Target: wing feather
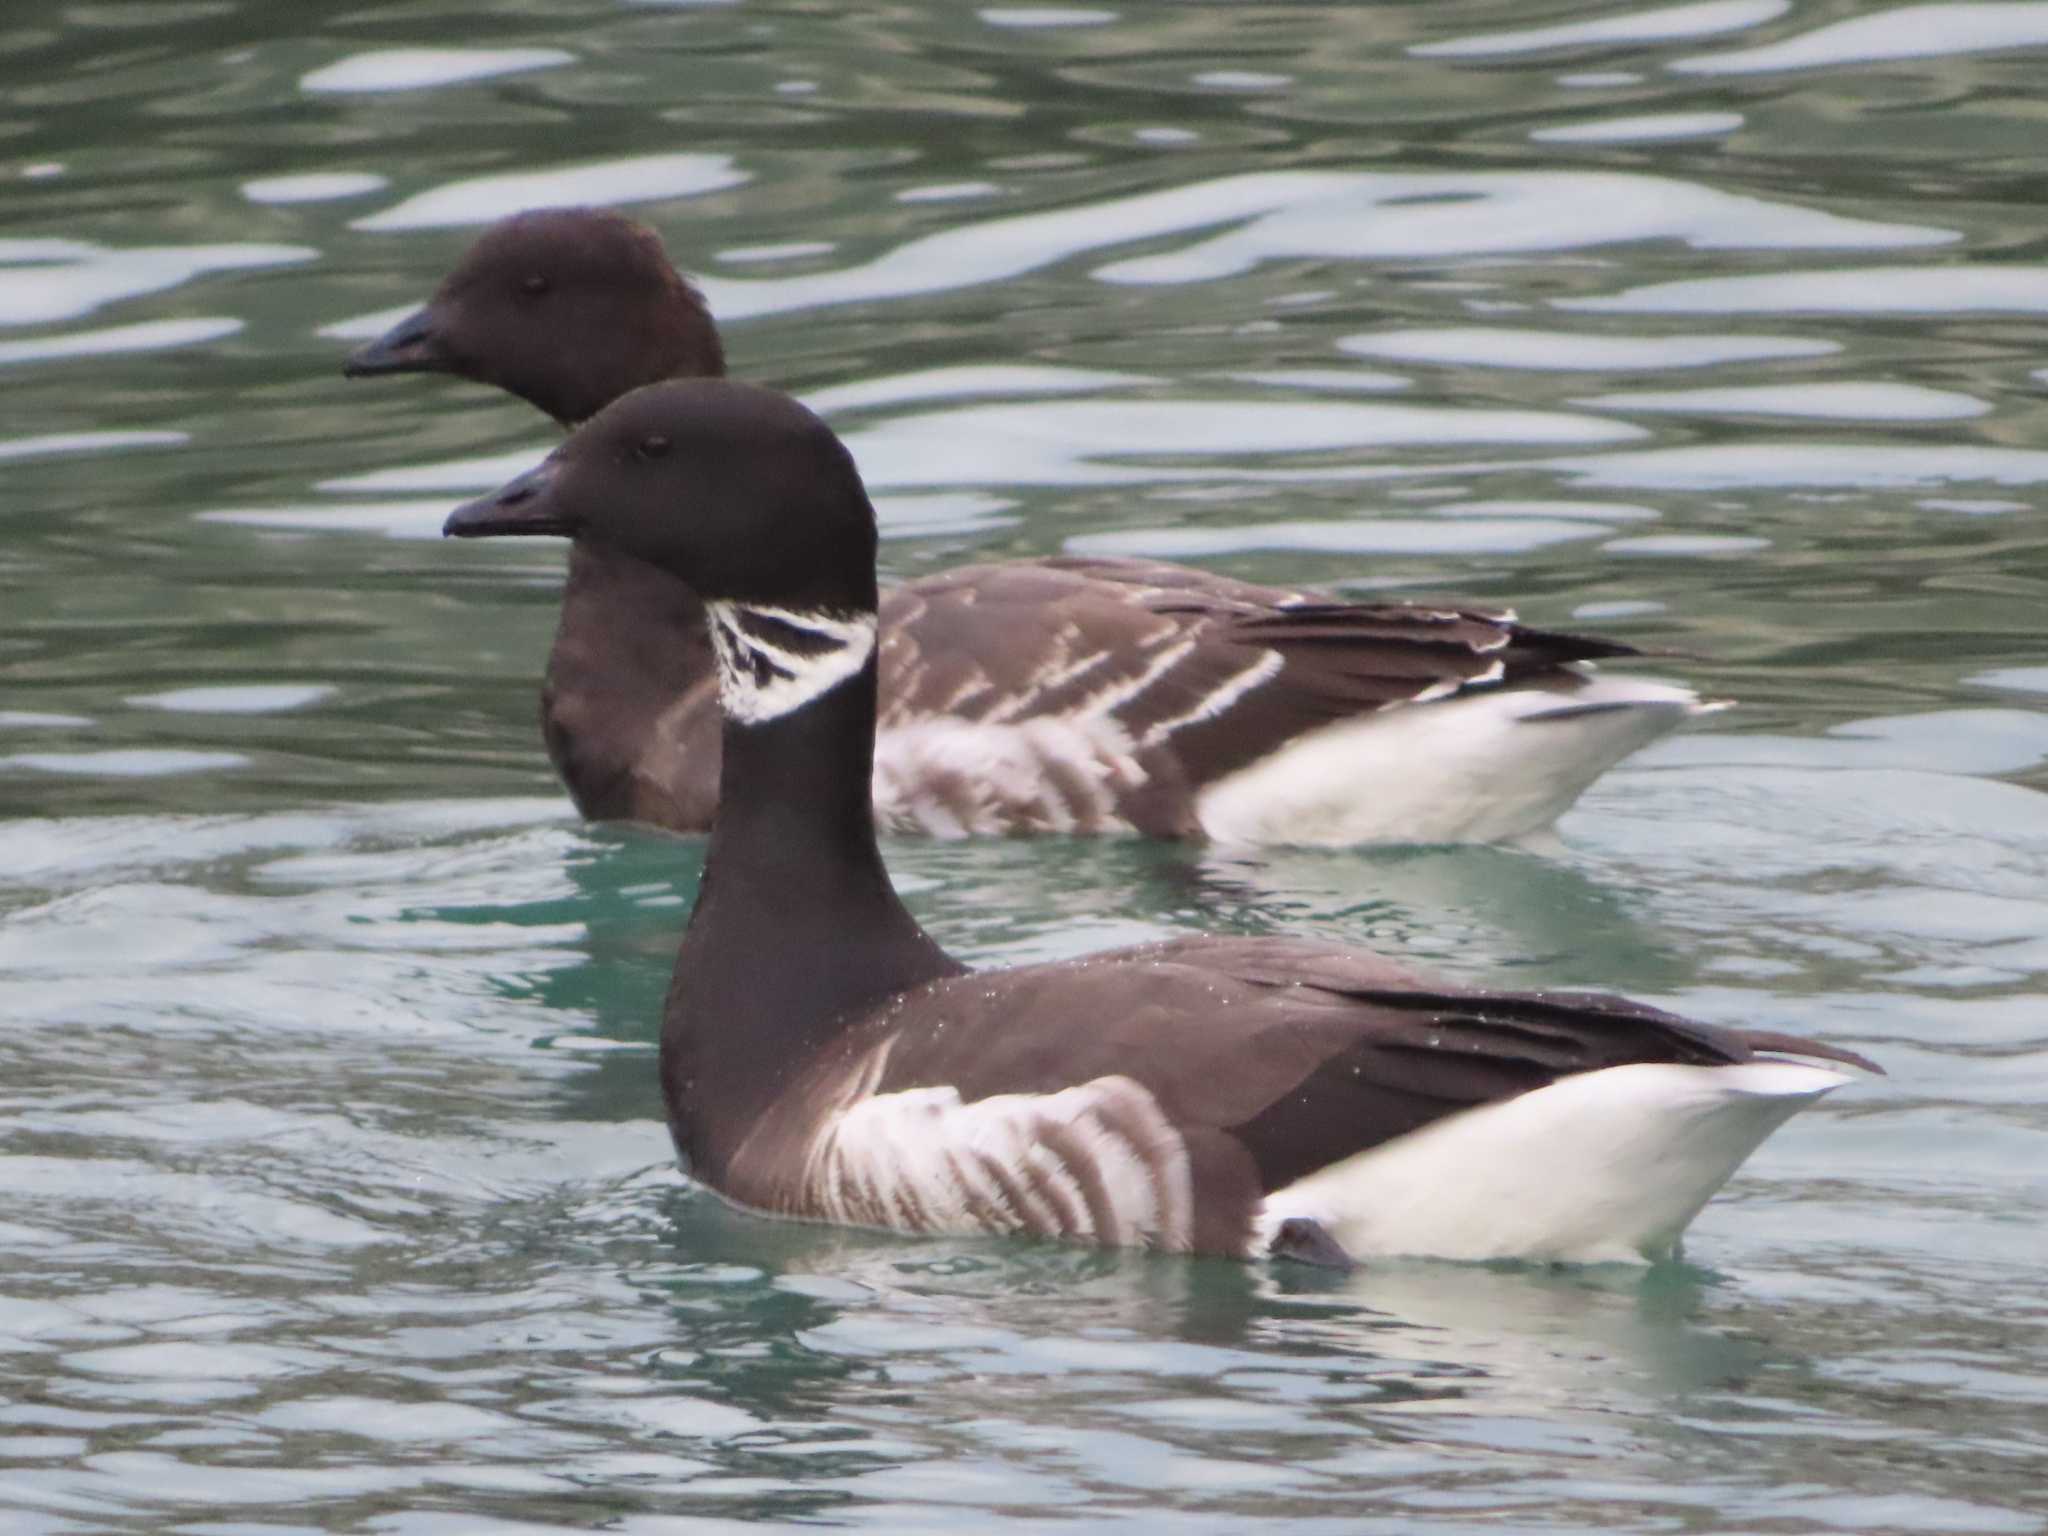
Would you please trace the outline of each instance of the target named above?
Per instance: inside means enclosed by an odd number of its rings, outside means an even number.
[[[1410,603],[1345,603],[1143,560],[1057,559],[965,568],[918,580],[889,594],[883,608],[882,723],[885,730],[939,714],[986,724],[1048,718],[1115,724],[1150,760],[1150,771],[1196,790],[1266,756],[1298,735],[1343,718],[1496,685],[1574,688],[1585,681],[1577,662],[1638,654],[1625,643],[1527,628],[1510,611]]]

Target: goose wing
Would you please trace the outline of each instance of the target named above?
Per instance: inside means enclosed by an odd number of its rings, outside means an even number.
[[[968,567],[904,585],[884,598],[881,721],[885,728],[934,714],[996,725],[1047,717],[1111,723],[1151,771],[1199,787],[1260,759],[1302,733],[1338,719],[1497,685],[1575,688],[1585,681],[1574,662],[1640,654],[1624,642],[1532,629],[1504,610],[1411,603],[1345,603],[1150,561],[1057,559]]]

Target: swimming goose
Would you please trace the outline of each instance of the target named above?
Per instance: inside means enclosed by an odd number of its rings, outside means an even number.
[[[937,835],[1130,832],[1241,843],[1348,844],[1512,840],[1539,834],[1611,765],[1709,706],[1684,687],[1590,674],[1585,663],[1640,653],[1622,642],[1524,627],[1510,611],[1404,602],[1346,603],[1148,560],[1057,558],[970,566],[911,581],[884,594],[879,616],[880,726],[874,801],[886,830]],[[653,231],[609,210],[556,208],[511,216],[479,237],[424,308],[351,355],[349,374],[436,371],[497,385],[570,426],[644,382],[724,373],[723,346],[701,296],[675,271]],[[717,802],[720,731],[712,656],[697,598],[616,548],[576,545],[542,693],[543,732],[551,758],[583,815],[703,831]]]
[[[1848,1078],[1829,1063],[1871,1066],[1849,1051],[1792,1036],[1709,1026],[1607,995],[1485,991],[1429,981],[1363,952],[1295,939],[1192,936],[1060,962],[974,972],[947,956],[900,903],[879,856],[871,800],[878,684],[875,517],[849,454],[823,422],[785,395],[733,382],[695,379],[643,387],[601,412],[532,472],[450,514],[450,536],[555,535],[628,555],[697,594],[707,613],[726,769],[703,874],[664,1010],[659,1072],[672,1135],[695,1178],[739,1205],[779,1216],[924,1233],[1019,1234],[1249,1258],[1283,1256],[1333,1264],[1391,1252],[1465,1259],[1620,1260],[1668,1256],[1691,1217],[1774,1127]]]

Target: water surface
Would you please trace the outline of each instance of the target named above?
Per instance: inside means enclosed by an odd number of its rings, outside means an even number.
[[[784,1520],[886,1531],[1181,1530],[2038,1532],[2048,1525],[2048,547],[2039,108],[2048,4],[1298,5],[299,4],[26,2],[0,17],[0,1053],[0,1527],[12,1532],[670,1533]],[[1063,549],[1155,554],[1349,592],[1451,592],[1686,653],[1664,666],[1742,704],[1611,776],[1565,821],[1555,857],[1486,849],[1244,855],[1126,843],[895,844],[891,867],[941,940],[977,962],[1048,957],[1185,929],[1307,932],[1378,947],[1475,981],[1609,986],[1715,1019],[1824,1034],[1891,1068],[1787,1127],[1697,1223],[1682,1267],[1551,1272],[1388,1262],[1351,1276],[773,1226],[729,1213],[675,1174],[651,1081],[654,1022],[701,846],[574,820],[539,752],[532,695],[561,573],[559,550],[438,544],[445,509],[545,452],[552,432],[521,405],[434,380],[341,381],[343,346],[417,301],[481,224],[518,206],[568,200],[626,205],[657,224],[725,321],[735,370],[806,395],[848,436],[878,497],[890,573]]]

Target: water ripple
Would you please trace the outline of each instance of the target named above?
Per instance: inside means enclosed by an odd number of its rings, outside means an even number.
[[[162,350],[205,344],[239,332],[245,323],[232,317],[211,317],[180,320],[154,321],[18,340],[0,341],[0,365]]]
[[[318,253],[304,247],[257,244],[113,249],[72,242],[0,240],[0,271],[6,275],[0,286],[0,326],[43,324],[81,317],[109,304],[173,288],[212,273],[300,263],[314,259]]]
[[[2048,1370],[2034,1332],[2048,1188],[2048,640],[2034,232],[2039,4],[1792,8],[1778,0],[1466,7],[654,4],[306,9],[156,0],[47,6],[2,25],[13,71],[0,292],[10,376],[0,738],[0,1524],[10,1531],[391,1532],[1048,1530],[1146,1521],[1193,1533],[1495,1530],[2036,1531]],[[907,901],[955,953],[998,964],[1191,930],[1317,934],[1489,984],[1609,986],[1716,1021],[1815,1032],[1871,1051],[1892,1071],[1790,1124],[1695,1223],[1686,1265],[1622,1274],[1386,1264],[1348,1275],[771,1225],[727,1210],[677,1173],[655,1086],[656,1026],[703,842],[579,823],[545,763],[532,712],[561,582],[561,549],[309,533],[433,535],[454,496],[495,485],[557,440],[525,407],[440,379],[343,384],[329,336],[378,329],[417,303],[481,219],[557,197],[633,204],[709,284],[737,373],[797,390],[850,432],[876,493],[891,574],[1071,546],[1179,554],[1288,586],[1462,596],[1677,653],[1652,665],[1739,701],[1596,784],[1550,850],[1233,851],[1057,841],[890,845]]]
[[[1346,351],[1365,356],[1439,365],[1563,371],[1650,371],[1715,366],[1727,363],[1822,357],[1842,350],[1837,342],[1794,337],[1683,334],[1670,336],[1610,335],[1510,327],[1470,326],[1386,331],[1344,337],[1336,344]]]
[[[1611,44],[1674,41],[1751,28],[1778,18],[1791,9],[1790,0],[1702,0],[1694,3],[1627,12],[1540,28],[1478,35],[1412,47],[1409,51],[1419,57],[1495,57],[1554,49]]]
[[[300,89],[316,93],[374,93],[417,90],[499,77],[574,63],[574,54],[554,48],[497,49],[438,49],[414,48],[371,51],[355,54],[300,77]]]
[[[1836,67],[1893,60],[1945,57],[2048,45],[2048,5],[2035,0],[1994,0],[1990,3],[1908,5],[1834,23],[1771,45],[1677,60],[1669,67],[1680,73],[1716,75],[1743,74]]]
[[[354,228],[371,231],[404,230],[482,224],[525,209],[568,204],[615,204],[697,196],[745,184],[750,178],[736,169],[728,155],[668,154],[633,157],[466,179],[421,192],[378,213],[353,221]]]
[[[1694,279],[1638,287],[1611,295],[1557,301],[1560,307],[1597,313],[1819,313],[1870,316],[1887,314],[2032,313],[2048,310],[2048,268],[2017,265],[1983,266],[1949,263],[1926,267],[1879,266]]]

